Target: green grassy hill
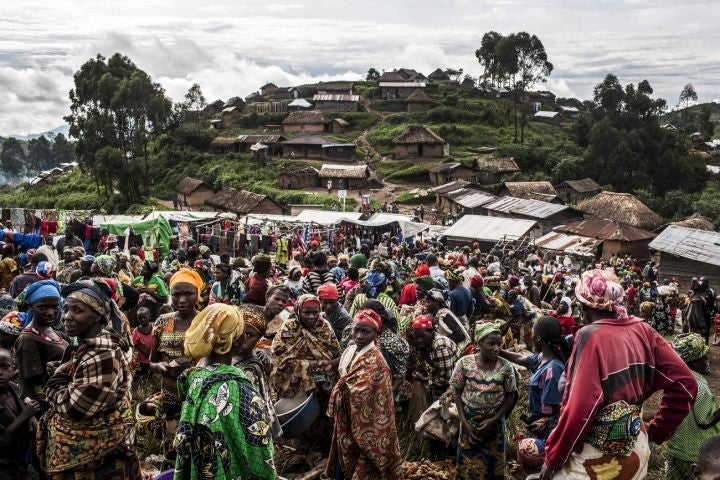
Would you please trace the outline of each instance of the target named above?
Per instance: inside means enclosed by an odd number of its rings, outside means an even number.
[[[357,82],[355,91],[361,95],[360,112],[324,112],[326,119],[341,118],[351,123],[349,129],[341,134],[323,134],[340,142],[358,144],[357,159],[365,158],[367,141],[378,154],[371,162],[379,177],[393,183],[414,183],[426,186],[429,179],[427,169],[441,162],[394,160],[392,139],[413,123],[426,125],[450,143],[450,159],[470,163],[478,155],[469,149],[485,146],[498,146],[498,154],[509,152],[524,159],[524,175],[531,179],[544,176],[542,159],[538,161],[532,154],[540,149],[546,153],[569,140],[569,130],[572,120],[566,120],[560,125],[551,125],[527,120],[524,146],[513,144],[514,136],[513,104],[508,100],[477,98],[448,83],[428,84],[427,93],[433,100],[433,108],[423,113],[406,113],[404,100],[381,100],[376,82]],[[167,200],[172,198],[176,183],[185,176],[203,179],[217,188],[228,187],[242,188],[267,195],[283,203],[332,203],[336,198],[302,191],[279,190],[276,185],[276,173],[283,163],[282,159],[271,159],[264,165],[243,154],[210,154],[206,146],[211,136],[232,137],[242,134],[272,133],[265,125],[280,125],[287,113],[256,114],[247,112],[230,128],[218,131],[209,130],[209,118],[201,118],[199,133],[194,121],[189,121],[180,130],[161,137],[152,145],[149,169],[152,184],[143,205],[153,204],[152,198]],[[99,191],[92,179],[78,172],[63,177],[50,186],[33,189],[22,187],[0,194],[0,205],[8,207],[14,206],[103,209],[109,212],[125,209],[115,196]],[[317,168],[323,161],[307,161]],[[301,87],[311,93],[313,85]],[[142,209],[143,204],[132,208]]]

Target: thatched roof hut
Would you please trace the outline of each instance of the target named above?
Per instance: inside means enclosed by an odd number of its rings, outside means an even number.
[[[258,194],[244,190],[239,190],[232,188],[226,188],[219,191],[205,202],[206,205],[218,209],[231,212],[242,215],[252,213],[283,214],[284,210],[282,206],[265,195]]]
[[[291,125],[314,124],[323,124],[328,123],[322,112],[318,111],[296,111],[290,113],[282,122],[283,125]]]
[[[444,144],[446,143],[444,139],[425,126],[419,125],[410,125],[400,134],[393,139],[393,144],[416,144],[420,143],[427,144]]]
[[[428,75],[428,79],[436,81],[446,81],[451,80],[449,76],[446,72],[439,68],[438,68]]]
[[[431,103],[434,101],[421,89],[417,89],[410,95],[405,99],[406,103]]]
[[[672,222],[671,225],[674,225],[689,228],[700,230],[709,231],[715,231],[715,226],[708,218],[696,213],[686,218],[676,222]]]
[[[628,193],[622,193],[603,191],[594,197],[582,201],[576,206],[579,210],[587,214],[628,224],[635,227],[647,230],[653,230],[659,227],[662,223],[662,218],[634,196]]]
[[[190,177],[185,177],[178,183],[175,190],[179,193],[186,195],[191,195],[195,191],[202,186],[212,187],[202,180],[197,179]]]
[[[513,157],[498,157],[490,158],[480,157],[475,160],[475,166],[478,170],[501,174],[506,174],[520,172],[521,170],[517,164]]]
[[[504,182],[504,191],[510,196],[520,198],[550,202],[556,200],[558,196],[556,191],[550,182],[546,181],[528,181],[524,182]]]

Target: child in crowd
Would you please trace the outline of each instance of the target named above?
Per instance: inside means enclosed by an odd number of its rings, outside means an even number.
[[[715,436],[706,440],[700,448],[697,462],[692,467],[693,478],[700,480],[720,480],[720,436]]]
[[[136,317],[139,325],[132,331],[132,342],[137,354],[136,359],[136,363],[135,376],[148,375],[150,371],[149,368],[149,358],[153,343],[151,316],[149,308],[145,307],[141,307],[137,309]]]
[[[0,347],[0,480],[24,480],[28,474],[27,454],[30,444],[30,420],[40,412],[40,405],[34,400],[22,400],[19,387],[12,380],[18,374],[9,350]]]
[[[702,337],[697,333],[680,334],[674,339],[672,345],[674,349],[691,370],[698,385],[698,392],[692,410],[678,427],[672,437],[667,443],[666,476],[667,480],[683,479],[691,477],[693,470],[693,464],[698,458],[702,443],[709,438],[720,434],[720,411],[714,396],[703,374],[709,374],[708,347]]]

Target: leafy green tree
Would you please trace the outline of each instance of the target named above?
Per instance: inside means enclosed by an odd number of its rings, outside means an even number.
[[[717,187],[704,190],[696,201],[692,205],[694,211],[710,219],[716,226],[720,225],[720,190]]]
[[[74,147],[61,132],[55,136],[52,148],[55,159],[57,164],[64,163],[70,163],[76,160]]]
[[[38,172],[52,168],[56,165],[56,161],[52,147],[48,139],[44,135],[34,139],[29,140],[28,145],[28,167]]]
[[[75,88],[70,91],[71,113],[65,119],[70,125],[70,134],[77,139],[76,152],[81,163],[95,178],[98,186],[102,183],[112,192],[111,184],[116,183],[128,205],[138,203],[140,197],[148,191],[150,178],[148,170],[149,142],[168,128],[171,118],[172,104],[159,84],[152,82],[151,78],[127,57],[117,53],[107,60],[101,55],[87,61],[74,75]],[[98,152],[107,147],[120,151],[120,160],[116,163],[116,156],[112,157],[114,170],[107,172],[107,164],[99,161],[100,157],[107,160],[107,153],[98,157]]]
[[[16,138],[12,137],[7,139],[6,139],[2,145],[2,150],[0,153],[0,170],[8,177],[12,179],[18,179],[25,168],[26,154],[20,142]]]
[[[695,121],[697,127],[697,131],[701,132],[705,139],[711,139],[714,137],[715,127],[715,123],[711,120],[712,110],[712,106],[709,104],[704,104],[697,113]]]
[[[697,101],[698,97],[693,85],[690,83],[684,87],[679,96],[678,107],[685,108],[689,107],[691,102]]]
[[[504,37],[496,31],[485,32],[481,41],[481,47],[475,51],[475,55],[483,69],[482,79],[496,85],[504,80],[504,76],[500,65],[497,50],[498,45]]]
[[[449,68],[445,70],[445,73],[449,76],[451,80],[455,81],[459,81],[463,74],[463,69],[461,68],[457,69]]]
[[[206,100],[198,83],[193,83],[193,84],[185,95],[185,100],[184,105],[187,111],[191,111],[196,121],[196,128],[200,129],[200,122],[201,112],[205,107],[207,105]]]
[[[380,72],[378,70],[373,67],[372,67],[367,71],[366,80],[371,81],[377,81],[380,76]]]

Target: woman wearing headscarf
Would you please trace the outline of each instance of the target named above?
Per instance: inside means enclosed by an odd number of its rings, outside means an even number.
[[[461,425],[457,457],[457,479],[462,480],[478,479],[501,480],[505,478],[505,461],[506,439],[505,421],[511,412],[517,398],[517,383],[516,372],[510,363],[499,356],[502,337],[500,329],[493,323],[480,323],[475,326],[475,353],[461,358],[457,363],[452,374],[450,384],[453,389]]]
[[[387,277],[384,272],[376,271],[369,271],[362,285],[365,292],[356,295],[348,312],[352,318],[369,299],[375,299],[382,303],[392,316],[401,320],[400,330],[403,331],[407,326],[400,318],[400,312],[394,300],[384,292],[388,282]]]
[[[197,361],[197,365],[185,371],[178,379],[178,393],[183,402],[181,415],[174,443],[177,453],[174,480],[216,479],[221,480],[252,479],[273,480],[277,477],[273,463],[273,448],[268,409],[265,401],[241,369],[231,365],[233,358],[244,342],[245,317],[238,307],[219,303],[209,306],[196,315],[187,331],[184,346],[185,356]]]
[[[268,356],[264,350],[256,349],[257,342],[265,335],[266,327],[263,308],[256,305],[247,304],[240,307],[245,324],[244,340],[235,353],[232,360],[232,364],[243,371],[266,402],[268,406],[268,412],[270,416],[273,436],[277,438],[281,435],[282,429],[275,413],[268,377],[272,367]]]
[[[427,313],[432,316],[434,328],[443,335],[448,337],[457,345],[458,351],[461,355],[465,350],[472,340],[468,331],[468,326],[461,321],[447,306],[447,302],[442,292],[438,289],[432,289],[426,294]]]
[[[316,389],[313,373],[323,368],[322,362],[338,359],[340,352],[339,344],[329,323],[320,316],[321,303],[319,298],[311,294],[300,295],[295,305],[295,316],[284,322],[280,330],[273,340],[271,348],[274,362],[272,378],[273,386],[278,395],[283,398],[293,398],[299,395],[308,393]]]
[[[117,308],[110,296],[110,289],[101,281],[84,280],[64,287],[62,293],[65,298],[63,320],[67,334],[77,339],[77,345],[70,348],[59,366],[48,365],[51,376],[46,385],[46,392],[50,410],[43,416],[38,441],[38,455],[44,471],[50,479],[97,479],[112,478],[133,480],[142,478],[135,448],[134,421],[131,406],[131,373],[128,361],[130,344],[110,325],[116,321],[112,318]]]
[[[572,300],[566,296],[561,296],[557,309],[551,315],[558,320],[561,326],[563,336],[573,335],[577,330],[577,326],[573,316],[572,305]]]
[[[232,269],[229,264],[223,263],[219,263],[215,265],[214,274],[214,281],[210,290],[208,304],[221,303],[236,305],[241,305],[245,294],[245,288],[240,278],[240,274]]]
[[[382,318],[372,309],[361,309],[354,318],[352,325],[353,344],[344,351],[338,367],[340,378],[333,388],[327,412],[334,425],[331,449],[325,474],[334,478],[361,479],[382,479],[393,480],[399,477],[402,460],[396,427],[391,373],[376,343],[376,338],[382,329]]]
[[[587,478],[588,472],[612,468],[617,478],[643,479],[647,473],[649,454],[649,441],[660,444],[667,440],[690,410],[697,392],[697,384],[690,371],[665,340],[651,327],[638,318],[629,316],[622,305],[625,293],[614,274],[598,269],[584,272],[575,289],[576,298],[582,306],[585,326],[576,334],[566,373],[567,378],[558,424],[545,443],[546,458],[540,478],[568,479]],[[647,427],[642,421],[640,411],[642,403],[658,390],[664,390],[660,407]]]
[[[562,395],[559,382],[565,371],[565,365],[570,353],[570,349],[563,335],[560,323],[556,318],[549,316],[542,316],[534,323],[533,330],[534,354],[526,355],[501,349],[500,356],[514,363],[529,369],[532,373],[529,385],[529,415],[523,419],[528,429],[528,436],[518,443],[518,460],[522,465],[532,468],[540,468],[544,462],[545,440],[557,423]]]
[[[20,302],[20,308],[27,307],[27,312],[18,314],[23,323],[23,328],[14,346],[19,373],[19,381],[23,395],[38,401],[43,405],[45,400],[46,364],[52,361],[60,361],[68,345],[66,340],[57,329],[61,303],[61,297],[58,284],[53,280],[42,280],[29,285],[23,292]]]
[[[165,459],[164,468],[172,468],[175,462],[175,456],[172,442],[179,417],[181,405],[177,397],[177,378],[183,368],[189,365],[189,360],[184,354],[183,348],[186,332],[195,317],[199,294],[204,282],[194,270],[184,268],[172,275],[170,282],[170,291],[172,306],[175,311],[160,316],[155,322],[153,333],[153,344],[150,356],[150,370],[154,373],[160,374],[162,378],[161,394],[162,398],[162,407],[165,423],[163,435],[163,443]]]

